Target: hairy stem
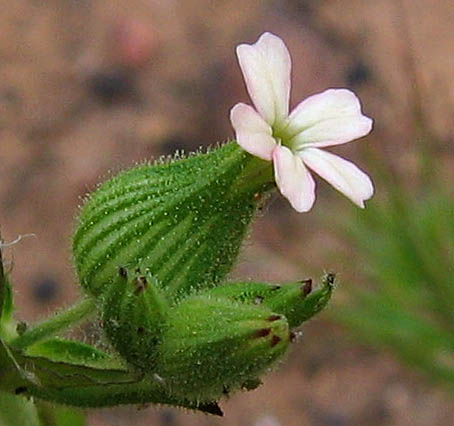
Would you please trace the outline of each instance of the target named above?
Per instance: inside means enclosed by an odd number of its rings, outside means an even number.
[[[18,349],[23,349],[41,340],[51,336],[79,322],[94,313],[96,309],[96,304],[94,299],[90,298],[85,298],[72,306],[66,310],[62,311],[27,330],[21,335],[17,337],[10,342],[11,345]]]
[[[5,296],[6,288],[6,280],[4,272],[3,262],[2,255],[2,244],[1,246],[2,241],[1,234],[0,235],[0,320],[3,314],[3,309]]]
[[[145,378],[143,380],[131,383],[117,383],[105,384],[94,386],[85,386],[70,388],[53,389],[49,387],[45,388],[32,385],[28,387],[25,393],[27,395],[34,396],[45,400],[83,408],[99,408],[127,404],[144,404],[151,403],[158,404],[173,405],[203,412],[214,415],[223,416],[222,412],[216,401],[208,402],[200,402],[181,399],[175,397],[171,395],[158,383],[152,378]]]

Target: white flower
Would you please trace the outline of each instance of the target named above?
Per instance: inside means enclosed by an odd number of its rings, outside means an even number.
[[[330,89],[305,99],[289,114],[289,104],[291,61],[289,53],[283,41],[278,37],[270,33],[264,33],[254,45],[241,44],[237,48],[237,55],[249,94],[255,107],[239,103],[231,109],[231,121],[236,133],[236,138],[239,145],[248,152],[265,160],[273,161],[275,178],[278,188],[282,194],[298,212],[310,211],[315,199],[315,183],[308,168],[315,172],[359,206],[364,208],[364,202],[373,195],[374,189],[370,178],[354,164],[338,156],[320,149],[325,147],[342,144],[367,135],[372,129],[372,120],[362,114],[360,102],[353,92],[346,89]]]

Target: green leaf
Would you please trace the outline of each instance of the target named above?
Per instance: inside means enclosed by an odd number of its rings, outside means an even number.
[[[47,358],[26,356],[16,349],[8,347],[4,342],[0,340],[0,389],[9,393],[38,398],[48,401],[79,407],[105,407],[126,404],[138,404],[149,403],[173,405],[222,416],[222,412],[215,401],[200,403],[171,395],[155,377],[144,377],[142,373],[132,371],[95,368],[51,360]]]
[[[44,387],[65,388],[69,387],[82,386],[99,385],[109,383],[129,383],[133,381],[137,381],[140,374],[119,368],[117,369],[99,368],[55,360],[51,358],[32,356],[27,356],[17,352],[12,352],[16,362],[26,374],[27,377],[34,377],[31,381],[39,384]],[[61,352],[57,357],[61,357]]]
[[[0,391],[0,425],[5,426],[41,426],[36,408],[33,403],[22,396],[17,396],[6,392]]]
[[[18,388],[23,388],[28,383],[28,379],[14,357],[11,350],[4,341],[4,340],[0,338],[0,390],[10,392],[14,394]]]
[[[53,361],[79,365],[88,367],[104,369],[125,369],[125,365],[118,359],[114,358],[110,355],[90,345],[85,344],[78,341],[68,340],[60,338],[55,338],[40,342],[28,347],[24,353],[26,356],[35,357],[41,357],[53,360]]]

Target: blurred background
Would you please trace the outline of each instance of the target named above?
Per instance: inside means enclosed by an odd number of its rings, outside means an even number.
[[[0,222],[3,239],[10,242],[20,234],[35,233],[4,252],[12,273],[19,319],[32,322],[76,300],[80,294],[71,263],[70,242],[81,197],[112,173],[146,159],[207,146],[233,137],[228,110],[239,101],[249,102],[234,52],[236,44],[255,41],[263,31],[273,31],[286,41],[293,59],[292,104],[329,87],[349,87],[360,96],[365,114],[375,119],[375,131],[364,140],[333,149],[368,171],[376,183],[376,195],[362,212],[331,188],[319,180],[317,205],[309,214],[296,214],[282,197],[276,195],[265,213],[256,221],[234,276],[280,282],[311,277],[318,280],[325,270],[338,272],[339,285],[329,309],[303,327],[303,336],[279,370],[269,375],[259,390],[237,394],[223,403],[224,420],[164,407],[128,407],[87,412],[89,426],[138,425],[345,426],[349,425],[450,426],[454,417],[454,207],[453,195],[454,136],[454,4],[449,0],[285,0],[277,1],[211,0],[0,0]]]

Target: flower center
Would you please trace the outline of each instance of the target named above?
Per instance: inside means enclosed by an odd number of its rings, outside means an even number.
[[[286,126],[273,126],[273,129],[272,136],[275,140],[277,144],[285,146],[292,150],[293,150],[292,139],[292,135],[287,131],[286,130]]]

